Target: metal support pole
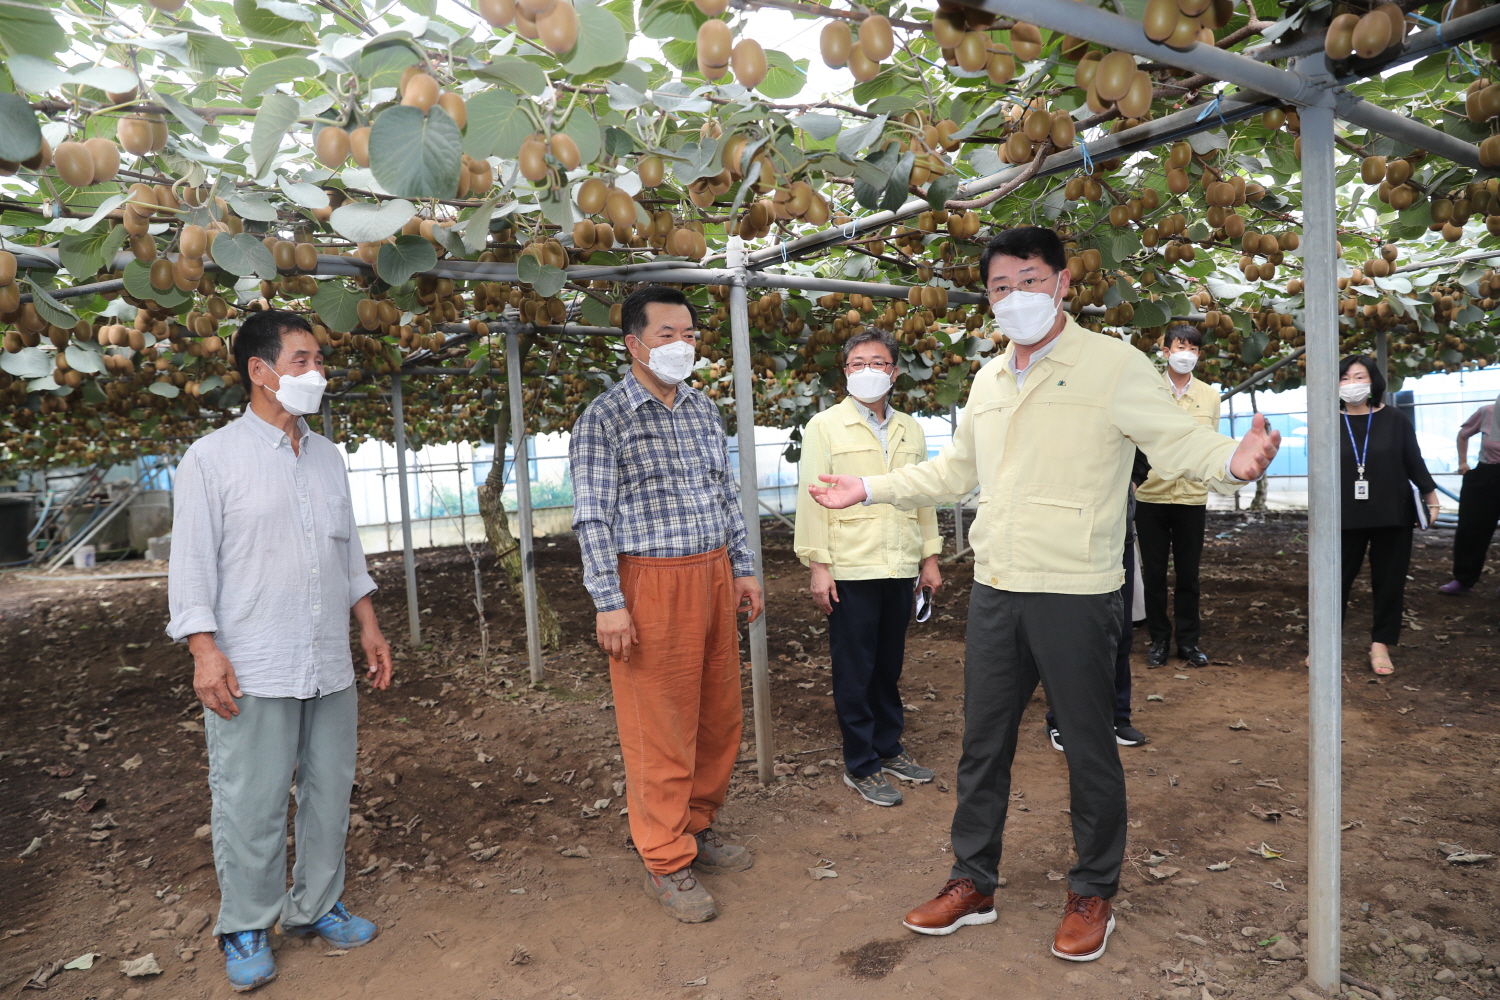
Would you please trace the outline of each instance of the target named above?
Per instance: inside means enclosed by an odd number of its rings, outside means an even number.
[[[404,569],[407,595],[409,627],[411,644],[415,647],[421,645],[420,613],[416,577],[406,460],[406,436],[404,424],[402,377],[399,372],[392,376],[392,407],[399,490]]]
[[[755,577],[764,585],[761,546],[757,463],[755,445],[753,372],[749,330],[748,307],[743,245],[737,237],[730,236],[729,260],[735,270],[730,282],[729,310],[732,336],[733,379],[739,460],[741,502],[747,534],[746,542],[753,556]],[[752,700],[758,776],[761,783],[773,781],[773,740],[769,682],[766,616],[764,610],[760,617],[748,626],[751,660]]]
[[[1308,566],[1309,580],[1309,844],[1308,867],[1309,923],[1308,976],[1320,989],[1332,991],[1340,984],[1341,746],[1341,667],[1340,454],[1336,368],[1338,344],[1335,143],[1334,109],[1330,106],[1306,107],[1301,111],[1303,236],[1307,378],[1309,526]],[[1321,53],[1301,63],[1324,62]]]
[[[518,334],[513,327],[506,332],[506,354],[512,428],[513,467],[518,499],[518,542],[522,565],[523,594],[527,639],[527,652],[532,685],[540,684],[543,680],[538,603],[534,555],[531,496]],[[503,462],[503,454],[496,458]]]
[[[1383,377],[1390,380],[1389,363],[1388,336],[1386,329],[1382,328],[1376,331],[1375,340],[1375,351],[1377,366]]]
[[[321,411],[323,436],[331,442],[333,439],[331,408],[331,401],[325,397],[322,402]]]

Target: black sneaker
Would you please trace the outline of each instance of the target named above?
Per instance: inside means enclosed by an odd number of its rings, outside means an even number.
[[[1147,667],[1160,667],[1165,665],[1167,661],[1167,654],[1168,642],[1164,640],[1159,642],[1152,642],[1149,647],[1147,655]]]
[[[1053,749],[1059,752],[1064,752],[1064,748],[1061,742],[1060,731],[1054,724],[1045,724],[1045,731],[1048,739]]]
[[[1149,742],[1148,738],[1142,733],[1127,723],[1116,727],[1115,731],[1117,744],[1123,746],[1141,746]]]

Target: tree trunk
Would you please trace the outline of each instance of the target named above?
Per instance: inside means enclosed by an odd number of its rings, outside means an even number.
[[[505,420],[498,420],[493,462],[485,483],[477,490],[481,517],[485,526],[488,543],[508,577],[512,593],[518,604],[524,606],[523,573],[519,543],[510,530],[502,500],[504,480],[504,453],[506,445]],[[560,649],[562,645],[562,628],[539,582],[536,587],[541,644],[543,648]]]

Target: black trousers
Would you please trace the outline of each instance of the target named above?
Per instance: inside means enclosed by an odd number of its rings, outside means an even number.
[[[1132,604],[1136,569],[1133,539],[1127,539],[1123,555],[1123,565],[1125,576],[1120,592],[1122,604],[1122,622],[1119,640],[1116,649],[1114,682],[1115,686],[1115,724],[1117,728],[1129,725],[1131,720],[1131,703],[1132,681],[1130,658],[1134,628],[1130,611]],[[1056,726],[1056,712],[1049,707],[1045,721],[1049,727]]]
[[[1500,464],[1478,464],[1463,476],[1460,491],[1460,503],[1457,529],[1455,533],[1453,555],[1454,578],[1466,587],[1474,587],[1480,578],[1494,531],[1500,522]]]
[[[842,736],[845,767],[853,777],[863,777],[879,772],[882,758],[894,757],[902,752],[901,737],[904,731],[904,712],[898,688],[904,661],[904,642],[914,600],[915,579],[837,580],[837,600],[828,619],[833,696]]]
[[[1413,530],[1412,526],[1399,526],[1342,530],[1342,563],[1343,607],[1346,618],[1351,587],[1361,568],[1368,548],[1374,613],[1371,641],[1391,645],[1398,643],[1402,620],[1405,584],[1412,550]]]
[[[1198,646],[1201,638],[1199,574],[1206,522],[1206,505],[1162,504],[1136,500],[1136,526],[1140,549],[1147,627],[1152,643],[1170,642],[1175,632],[1177,647]],[[1175,570],[1175,592],[1171,619],[1168,613],[1167,571],[1169,556]]]
[[[1062,732],[1069,771],[1072,831],[1078,860],[1069,873],[1069,888],[1081,895],[1111,897],[1117,892],[1126,839],[1126,787],[1113,726],[1115,654],[1123,612],[1121,594],[1073,595],[1000,591],[975,583],[971,591],[965,665],[965,731],[957,778],[958,801],[950,835],[955,856],[951,878],[971,878],[981,894],[995,891],[1011,787],[1011,771],[1022,716],[1040,679]]]

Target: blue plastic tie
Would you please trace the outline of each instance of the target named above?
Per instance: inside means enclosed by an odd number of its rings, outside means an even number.
[[[1442,35],[1443,25],[1441,21],[1434,20],[1413,12],[1408,15],[1422,24],[1433,26],[1436,30],[1436,36],[1440,45],[1446,48],[1450,47]],[[1477,76],[1480,74],[1477,65],[1467,56],[1460,43],[1451,46],[1452,51],[1457,54],[1461,62],[1467,70]],[[1456,0],[1452,0],[1444,9],[1443,14],[1445,19],[1450,15]]]
[[[783,263],[787,263],[788,257],[787,242],[783,241],[780,244]]]
[[[1080,143],[1080,153],[1082,157],[1086,175],[1094,175],[1095,169],[1093,157],[1089,151],[1087,143]]]
[[[1202,121],[1212,114],[1217,114],[1222,125],[1227,127],[1229,124],[1222,114],[1221,105],[1222,95],[1215,95],[1214,99],[1202,109],[1196,119],[1198,121]]]
[[[852,239],[857,235],[858,231],[856,222],[852,221],[841,226],[841,231],[844,239],[848,240]]]

